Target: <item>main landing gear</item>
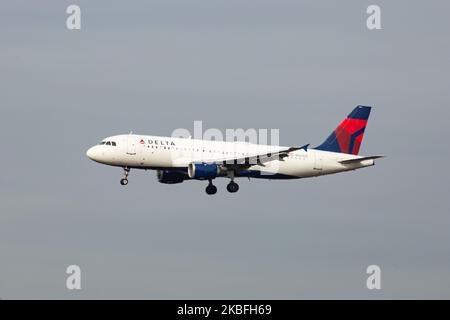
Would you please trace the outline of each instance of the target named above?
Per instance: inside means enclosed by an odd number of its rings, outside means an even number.
[[[217,187],[212,184],[212,180],[209,180],[208,186],[207,186],[205,190],[208,195],[212,195],[216,193],[217,191]]]
[[[227,191],[231,193],[234,193],[238,191],[239,189],[239,185],[233,181],[231,181],[227,186]]]
[[[205,190],[208,195],[213,195],[217,193],[217,188],[216,186],[212,184],[212,180],[210,179],[208,184]],[[234,183],[233,178],[227,186],[227,191],[231,193],[235,193],[239,190],[239,186],[235,181]]]
[[[227,186],[227,191],[231,193],[234,193],[238,191],[239,190],[239,186],[238,184],[234,182],[235,172],[234,170],[231,170],[227,172],[227,175],[231,180]]]
[[[124,177],[120,180],[120,184],[124,186],[128,184],[128,177],[130,170],[129,168],[125,167],[124,170]]]

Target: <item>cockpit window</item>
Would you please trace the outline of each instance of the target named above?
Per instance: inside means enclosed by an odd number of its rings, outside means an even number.
[[[116,146],[116,142],[112,141],[103,141],[99,143],[99,145],[103,145]]]

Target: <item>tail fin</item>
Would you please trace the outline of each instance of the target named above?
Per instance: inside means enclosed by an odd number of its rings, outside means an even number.
[[[365,129],[367,124],[371,109],[369,106],[357,106],[340,124],[321,145],[315,148],[315,149],[327,151],[358,155],[359,150],[363,139]]]

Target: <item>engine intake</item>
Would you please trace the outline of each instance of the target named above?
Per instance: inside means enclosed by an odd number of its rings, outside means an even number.
[[[188,177],[192,179],[200,179],[198,180],[212,179],[217,177],[219,173],[219,168],[217,164],[199,163],[191,163],[188,167]]]
[[[160,183],[169,184],[174,184],[183,182],[186,178],[186,177],[185,173],[169,170],[157,170],[157,178]]]

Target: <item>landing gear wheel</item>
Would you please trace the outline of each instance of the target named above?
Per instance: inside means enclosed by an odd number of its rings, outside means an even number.
[[[211,184],[209,184],[206,188],[205,190],[208,195],[212,195],[216,193],[217,191],[217,187]]]
[[[122,168],[124,169],[124,177],[120,180],[120,184],[124,186],[128,184],[128,178],[127,180],[130,171],[131,170],[127,167]]]
[[[227,186],[227,191],[231,193],[234,193],[238,191],[239,189],[239,185],[236,183],[232,181],[233,182],[230,182]]]

